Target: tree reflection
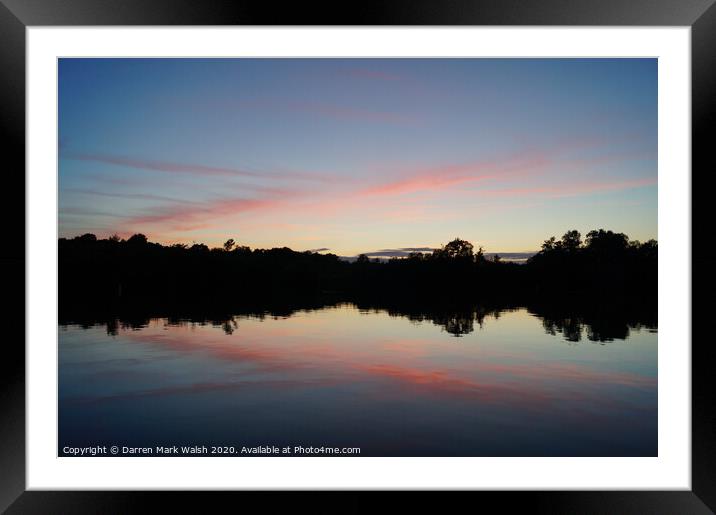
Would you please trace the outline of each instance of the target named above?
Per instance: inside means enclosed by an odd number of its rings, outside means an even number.
[[[506,303],[476,304],[396,300],[362,298],[354,303],[329,298],[322,302],[284,302],[271,304],[239,305],[221,310],[213,310],[204,306],[200,309],[174,312],[170,308],[139,312],[135,311],[114,313],[81,318],[69,316],[61,319],[61,324],[77,324],[84,328],[104,325],[108,334],[116,335],[123,330],[137,330],[148,326],[154,320],[161,318],[170,326],[186,326],[195,325],[216,327],[229,336],[240,330],[240,320],[249,318],[262,320],[266,317],[287,318],[299,313],[346,305],[356,308],[363,314],[386,313],[390,316],[403,318],[416,323],[433,323],[451,336],[460,337],[471,334],[490,319],[498,319],[501,314],[523,308],[540,319],[546,333],[572,343],[578,343],[586,340],[601,343],[627,339],[632,330],[657,328],[656,305],[614,299],[610,302],[539,302],[533,301],[519,306]]]
[[[221,326],[225,334],[229,335],[233,334],[238,327],[238,323],[235,317],[232,316],[221,324]]]

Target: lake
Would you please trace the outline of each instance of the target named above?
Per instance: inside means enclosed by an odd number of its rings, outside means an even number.
[[[601,328],[574,317],[552,319],[523,308],[462,312],[458,314],[407,314],[342,304],[282,314],[239,314],[216,319],[151,317],[137,321],[113,319],[97,323],[66,323],[59,326],[59,455],[68,455],[64,448],[105,445],[122,447],[193,446],[233,448],[233,455],[248,455],[244,448],[267,455],[266,447],[361,449],[345,452],[362,456],[657,456],[657,331],[633,321],[607,333]]]

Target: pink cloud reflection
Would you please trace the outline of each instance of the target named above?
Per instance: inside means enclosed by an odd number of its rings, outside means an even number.
[[[261,326],[261,328],[246,326],[240,328],[241,340],[224,335],[216,328],[202,327],[191,330],[187,327],[170,327],[168,331],[154,333],[127,331],[123,337],[138,344],[158,346],[172,352],[204,354],[220,361],[240,365],[238,379],[226,382],[226,388],[244,386],[241,374],[251,371],[265,374],[255,386],[266,382],[267,386],[292,383],[296,387],[303,385],[330,387],[346,382],[361,382],[374,383],[376,379],[393,382],[398,386],[414,389],[417,394],[476,400],[491,403],[511,402],[532,407],[541,404],[580,399],[598,403],[605,388],[616,386],[633,390],[651,391],[657,387],[656,378],[631,372],[598,369],[587,365],[557,361],[535,363],[528,360],[517,363],[494,356],[481,355],[479,361],[466,356],[451,366],[437,365],[431,361],[430,353],[426,353],[425,341],[392,339],[379,345],[336,345],[332,339],[317,341],[309,335],[317,330],[316,323],[295,325],[289,320],[290,327]],[[198,382],[195,386],[184,386],[166,391],[146,391],[145,395],[175,394],[224,388],[223,383],[209,385]],[[389,397],[391,389],[384,394]]]

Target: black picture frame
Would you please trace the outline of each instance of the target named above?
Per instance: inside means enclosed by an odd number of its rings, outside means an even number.
[[[716,513],[716,398],[712,372],[716,353],[710,339],[701,334],[711,305],[695,298],[707,298],[715,283],[716,254],[709,249],[705,223],[710,219],[703,197],[711,192],[704,182],[716,168],[716,160],[708,130],[716,118],[716,0],[454,0],[448,1],[408,0],[319,3],[309,2],[275,4],[269,1],[217,0],[0,0],[0,144],[3,148],[3,227],[6,243],[0,251],[0,277],[7,304],[2,313],[5,332],[0,367],[0,509],[12,513],[121,513],[152,511],[159,502],[162,511],[203,512],[218,500],[237,507],[248,500],[262,503],[264,509],[288,500],[293,508],[305,504],[315,510],[323,506],[343,512],[370,510],[383,503],[384,495],[374,492],[330,493],[339,498],[316,501],[314,493],[228,492],[91,492],[25,491],[25,351],[20,342],[25,339],[25,29],[30,26],[115,25],[523,25],[691,26],[692,119],[692,249],[692,280],[692,487],[691,491],[475,492],[456,494],[474,506],[476,500],[499,502],[503,508],[557,513]],[[445,497],[416,495],[422,507],[444,510]],[[689,345],[690,341],[667,343]]]

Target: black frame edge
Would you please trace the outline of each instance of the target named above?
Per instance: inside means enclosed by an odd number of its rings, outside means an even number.
[[[452,0],[443,3],[438,0],[349,0],[345,2],[310,1],[277,3],[269,1],[245,0],[2,0],[25,25],[678,25],[689,26],[712,4],[713,0],[601,0]]]
[[[711,131],[716,123],[716,5],[712,5],[692,26],[692,237],[692,449],[692,490],[707,505],[716,512],[716,407],[713,365],[716,361],[716,350],[710,343],[704,327],[712,315],[713,302],[697,302],[697,299],[707,299],[716,286],[716,253],[702,236],[713,216],[708,207],[712,201],[707,197],[710,193],[709,176],[716,168]]]
[[[7,326],[15,329],[6,338],[5,352],[0,363],[0,479],[0,512],[9,506],[8,513],[45,513],[50,505],[55,513],[99,512],[106,513],[148,512],[175,502],[180,512],[203,511],[218,495],[223,501],[250,500],[267,505],[284,502],[288,494],[263,492],[25,492],[25,351],[16,342],[25,340],[25,224],[17,221],[18,208],[25,214],[25,178],[16,169],[25,169],[25,29],[27,25],[262,25],[271,24],[410,25],[692,25],[692,235],[705,235],[710,213],[705,207],[709,189],[705,181],[716,165],[708,130],[716,120],[716,6],[713,0],[595,1],[542,0],[537,7],[521,0],[461,0],[439,5],[429,0],[378,2],[372,0],[340,10],[316,3],[277,7],[267,2],[167,0],[0,0],[0,137],[6,163],[5,190],[13,193],[11,201],[3,203],[7,246],[0,251],[0,279],[6,290],[16,295],[2,316]],[[703,240],[694,238],[692,248],[692,281],[692,340],[704,343],[692,346],[692,491],[590,492],[477,492],[482,499],[539,512],[564,513],[716,513],[716,403],[712,368],[716,353],[702,329],[710,314],[710,304],[695,302],[714,290],[716,255]],[[360,508],[373,509],[384,502],[384,493],[327,493],[334,500],[322,498],[319,505],[314,492],[290,493],[290,502],[313,506],[342,507],[342,511],[355,512]],[[445,508],[445,495],[439,494],[429,499],[419,492],[414,495],[425,508]],[[458,498],[476,494],[451,493]]]
[[[25,490],[25,347],[19,343],[25,341],[25,204],[25,25],[0,2],[0,91],[2,95],[0,99],[0,144],[4,161],[3,185],[8,197],[5,202],[0,203],[6,243],[0,251],[0,282],[7,293],[12,292],[12,299],[3,310],[2,317],[3,327],[11,328],[6,337],[0,367],[0,470],[5,472],[0,474],[0,510],[4,509]],[[19,220],[21,212],[24,219]]]

